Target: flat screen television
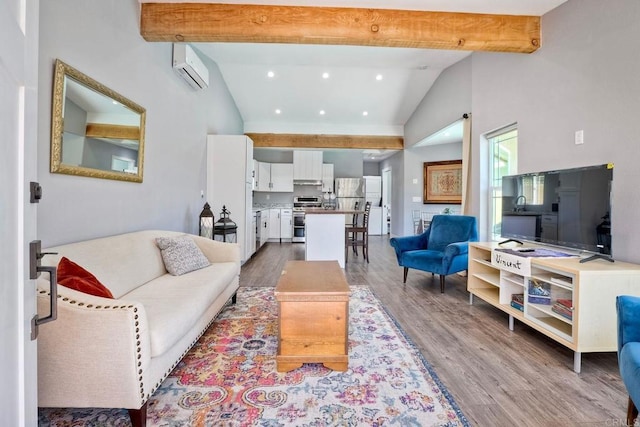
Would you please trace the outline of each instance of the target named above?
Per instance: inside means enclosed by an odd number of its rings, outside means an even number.
[[[611,240],[611,198],[613,171],[613,164],[605,164],[595,166],[515,175],[502,177],[502,209],[501,236],[506,239],[518,241],[522,240],[581,250],[610,257],[612,253]]]

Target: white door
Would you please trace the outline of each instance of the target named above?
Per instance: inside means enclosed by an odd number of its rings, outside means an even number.
[[[29,181],[36,181],[37,149],[38,16],[38,2],[34,0],[0,0],[0,63],[0,134],[2,138],[2,155],[0,159],[0,232],[2,239],[0,251],[3,267],[0,271],[0,352],[0,363],[2,367],[0,395],[0,426],[37,426],[37,351],[36,342],[30,339],[30,322],[36,311],[35,294],[35,281],[28,279],[28,243],[36,238],[36,205],[29,202]]]

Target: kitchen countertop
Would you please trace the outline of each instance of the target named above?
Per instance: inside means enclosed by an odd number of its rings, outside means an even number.
[[[360,214],[365,212],[362,210],[350,210],[334,209],[312,208],[308,208],[304,209],[305,214]]]

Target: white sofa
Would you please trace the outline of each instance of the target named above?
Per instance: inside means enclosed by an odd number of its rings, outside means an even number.
[[[40,407],[81,407],[128,408],[133,425],[145,425],[147,400],[208,327],[224,305],[234,298],[239,285],[240,253],[238,244],[224,243],[196,236],[191,236],[210,262],[210,266],[178,276],[168,274],[155,239],[159,237],[176,237],[184,233],[162,231],[142,231],[48,248],[43,251],[59,253],[43,257],[43,265],[56,265],[63,255],[90,272],[112,292],[114,299],[102,298],[58,286],[57,320],[40,326],[38,345],[38,398]],[[38,311],[42,316],[49,313],[49,277],[43,274],[38,280]]]

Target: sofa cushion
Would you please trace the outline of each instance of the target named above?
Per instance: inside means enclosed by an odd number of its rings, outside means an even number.
[[[150,281],[167,273],[156,241],[157,237],[173,237],[185,234],[181,232],[156,230],[147,230],[119,235],[82,241],[44,249],[47,252],[57,252],[59,255],[46,255],[42,260],[43,265],[56,266],[63,255],[85,268],[103,283],[108,284],[109,289],[116,299]],[[48,281],[45,274],[40,276],[38,286],[44,289],[49,289]]]
[[[239,265],[233,262],[213,263],[208,267],[180,276],[173,276],[166,274],[130,292],[122,297],[123,300],[139,302],[144,306],[148,321],[151,346],[151,358],[161,355],[169,349],[196,324],[206,310],[216,299],[226,287],[236,280],[239,273]]]
[[[113,299],[112,293],[91,273],[79,265],[65,257],[62,257],[58,265],[58,269],[57,276],[59,285],[81,292],[96,296]]]
[[[210,262],[192,239],[186,235],[175,237],[160,237],[155,240],[161,250],[162,257],[167,270],[171,275],[178,276],[209,266]]]

